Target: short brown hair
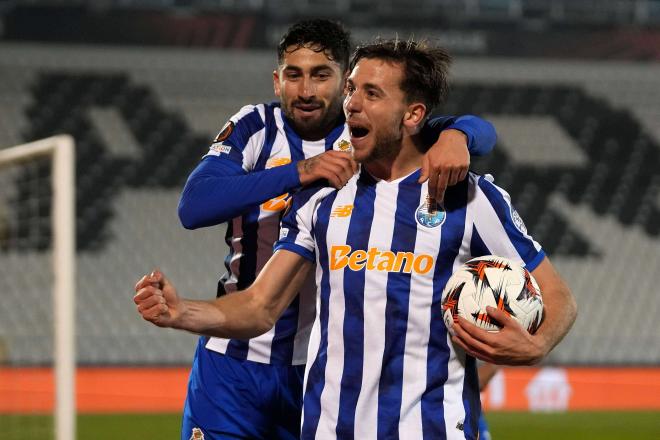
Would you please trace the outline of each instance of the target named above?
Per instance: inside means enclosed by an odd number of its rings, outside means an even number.
[[[448,92],[448,74],[451,58],[447,51],[440,47],[433,47],[424,42],[417,42],[411,39],[404,41],[398,39],[386,40],[379,39],[372,43],[358,47],[353,54],[350,64],[351,71],[360,59],[364,58],[371,59],[379,59],[389,62],[403,65],[404,75],[400,88],[406,95],[408,102],[423,102],[427,108],[427,114],[444,101]]]

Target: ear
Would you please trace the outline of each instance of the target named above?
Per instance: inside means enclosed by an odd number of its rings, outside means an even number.
[[[279,73],[278,68],[273,71],[273,81],[274,93],[278,98],[281,96],[280,93],[281,91]]]
[[[408,105],[406,112],[404,114],[403,123],[407,128],[411,129],[415,129],[425,120],[426,114],[426,108],[425,104],[418,102]]]

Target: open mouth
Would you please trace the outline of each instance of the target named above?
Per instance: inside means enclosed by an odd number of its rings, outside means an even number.
[[[369,131],[369,129],[361,125],[354,124],[350,124],[349,126],[349,130],[352,137],[357,139],[362,138],[368,135]]]

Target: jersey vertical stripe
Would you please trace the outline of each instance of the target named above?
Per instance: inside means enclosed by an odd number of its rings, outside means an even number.
[[[345,126],[341,123],[326,138],[311,142],[301,140],[285,119],[278,104],[261,104],[242,108],[231,120],[235,125],[230,137],[215,145],[217,153],[222,145],[232,146],[228,154],[219,154],[220,159],[239,161],[246,172],[258,172],[265,169],[317,155],[329,149],[336,148],[341,141],[348,138]],[[269,332],[249,340],[231,340],[211,337],[205,347],[209,349],[235,357],[264,363],[300,365],[306,361],[307,343],[314,318],[315,300],[315,281],[311,278],[306,283],[305,292],[295,300]],[[226,237],[230,252],[225,261],[227,272],[219,282],[219,294],[244,289],[252,283],[272,254],[273,245],[279,234],[279,219],[287,200],[283,197],[260,206],[256,206],[229,222]]]
[[[376,440],[378,436],[378,429],[379,405],[374,405],[370,396],[376,393],[381,373],[385,346],[386,322],[381,317],[385,316],[386,302],[382,300],[382,287],[387,284],[388,273],[376,271],[365,279],[364,298],[365,303],[364,348],[363,374],[362,379],[361,392],[357,402],[355,418],[360,421],[355,427],[355,438]],[[384,249],[390,247],[395,224],[395,214],[396,203],[380,204],[381,200],[396,200],[398,191],[398,185],[381,185],[376,187],[376,200],[374,212],[374,219],[378,221],[378,234],[370,234],[368,249]],[[374,323],[369,327],[365,326],[367,322]]]
[[[317,317],[314,329],[318,331],[310,336],[310,343],[309,356],[305,375],[304,394],[309,398],[303,408],[303,416],[301,434],[301,438],[315,438],[321,414],[321,396],[324,390],[328,354],[328,328],[329,324],[331,283],[329,269],[327,244],[323,237],[327,236],[328,220],[316,223],[316,230],[319,238],[316,242],[317,256],[317,271],[318,297]],[[333,203],[338,193],[332,193],[319,208],[317,214],[317,218],[329,219]],[[290,216],[294,215],[295,211],[291,210]]]
[[[404,365],[406,339],[411,335],[407,335],[407,325],[410,321],[409,310],[411,301],[413,301],[411,289],[412,273],[390,272],[388,278],[386,288],[386,304],[385,317],[386,327],[385,336],[384,361],[379,383],[378,416],[378,438],[399,438],[399,426],[402,407],[404,366],[408,368],[413,365]],[[393,253],[407,252],[415,248],[417,237],[417,223],[411,213],[415,212],[420,202],[421,187],[414,182],[410,184],[410,179],[416,180],[416,173],[396,185],[402,189],[398,192],[396,199],[396,209],[394,213],[395,223],[390,248]]]
[[[341,389],[339,397],[339,411],[336,432],[340,438],[353,439],[355,416],[355,410],[362,383],[364,348],[364,317],[365,271],[355,271],[348,267],[344,269],[343,289],[345,293],[344,298],[346,312],[344,316],[343,330],[344,350],[344,365],[341,380]],[[353,249],[368,249],[369,238],[373,219],[375,195],[375,185],[368,186],[364,185],[357,188],[346,240],[346,244]],[[335,217],[333,226],[347,217]]]

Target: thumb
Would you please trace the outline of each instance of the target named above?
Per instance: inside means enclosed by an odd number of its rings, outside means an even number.
[[[168,304],[173,304],[179,301],[178,295],[174,286],[167,277],[165,277],[161,272],[161,288],[164,297]]]

